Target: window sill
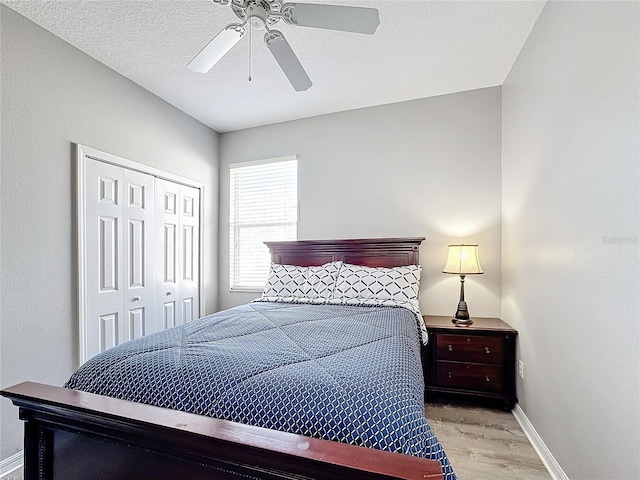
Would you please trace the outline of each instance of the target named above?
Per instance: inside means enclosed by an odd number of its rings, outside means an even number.
[[[256,293],[261,294],[263,290],[263,288],[257,287],[233,287],[228,290],[231,292],[237,292],[252,293]]]

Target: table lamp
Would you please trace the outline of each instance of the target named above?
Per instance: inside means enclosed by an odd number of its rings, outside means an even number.
[[[467,305],[464,299],[464,286],[465,276],[469,274],[482,274],[483,272],[479,259],[478,252],[478,245],[473,245],[457,244],[448,246],[448,257],[445,265],[442,271],[443,273],[456,274],[460,275],[461,284],[460,291],[460,298],[457,310],[452,319],[452,322],[457,325],[471,325],[473,322],[469,315]]]

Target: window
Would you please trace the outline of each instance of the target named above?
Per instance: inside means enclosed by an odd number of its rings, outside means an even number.
[[[270,265],[269,251],[263,242],[281,240],[296,240],[297,233],[297,157],[292,156],[280,158],[234,164],[230,166],[230,290],[261,291],[266,282]]]

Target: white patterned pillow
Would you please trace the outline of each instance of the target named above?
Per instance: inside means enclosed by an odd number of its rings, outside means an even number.
[[[400,303],[418,303],[419,286],[421,270],[421,265],[413,265],[390,268],[358,266],[344,263],[340,270],[334,292],[334,298],[345,300],[353,299],[366,300],[374,300],[380,302],[389,300]]]
[[[389,268],[360,266],[344,263],[340,270],[332,298],[328,303],[333,303],[361,305],[378,305],[407,308],[415,314],[419,325],[423,343],[426,345],[428,338],[425,324],[420,311],[419,300],[419,284],[422,267],[418,265],[413,265]]]
[[[267,301],[281,301],[285,299],[328,300],[332,297],[338,275],[342,262],[333,262],[319,266],[305,267],[289,265],[272,264],[266,285],[263,290],[261,299]]]

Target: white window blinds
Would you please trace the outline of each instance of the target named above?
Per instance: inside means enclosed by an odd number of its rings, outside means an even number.
[[[260,161],[231,164],[230,169],[230,290],[261,291],[267,279],[270,263],[269,251],[263,242],[279,240],[295,240],[297,236],[297,160],[295,156]]]

